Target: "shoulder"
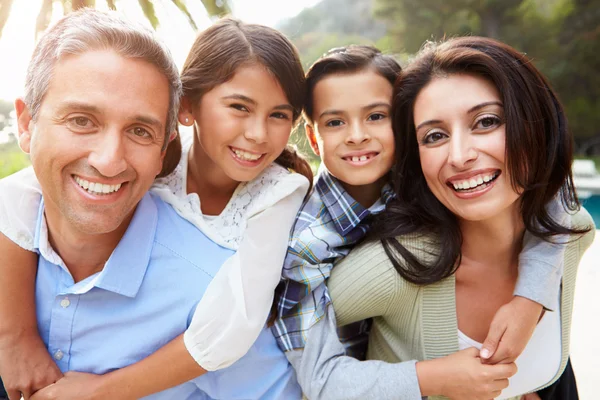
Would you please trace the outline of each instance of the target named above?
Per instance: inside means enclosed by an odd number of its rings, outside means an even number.
[[[589,231],[586,233],[578,240],[580,249],[583,252],[589,248],[594,240],[596,231],[595,225],[593,219],[587,210],[582,206],[581,209],[571,216],[571,226],[574,228],[584,229],[589,228]]]
[[[157,196],[151,195],[157,209],[157,223],[154,246],[158,253],[165,257],[196,267],[209,275],[213,276],[225,260],[235,252],[219,245],[210,239],[201,231],[188,221],[180,216],[172,207]]]

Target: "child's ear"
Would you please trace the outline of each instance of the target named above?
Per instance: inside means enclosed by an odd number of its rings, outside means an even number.
[[[187,96],[183,96],[181,99],[180,107],[178,115],[178,119],[180,124],[187,126],[191,126],[194,122],[194,118],[192,112],[192,105],[190,100]]]
[[[315,155],[320,156],[320,152],[318,146],[314,129],[309,123],[305,123],[305,131],[307,139]]]
[[[20,148],[26,153],[30,154],[31,145],[32,131],[31,133],[33,123],[31,114],[28,107],[25,103],[22,98],[17,98],[14,104],[17,117],[18,136],[18,140]]]

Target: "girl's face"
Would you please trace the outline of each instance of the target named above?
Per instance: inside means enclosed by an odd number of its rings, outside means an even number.
[[[515,210],[519,194],[512,188],[505,161],[505,133],[504,110],[499,92],[492,83],[478,76],[461,74],[456,74],[445,77],[434,78],[417,96],[414,107],[414,120],[422,170],[429,188],[440,202],[461,219],[473,221],[488,219],[508,209]]]
[[[289,139],[293,122],[293,108],[276,78],[264,67],[258,63],[238,68],[232,79],[215,87],[203,95],[199,103],[190,106],[198,137],[196,138],[208,159],[234,181],[239,182],[250,181],[256,177],[282,153]],[[183,106],[179,121],[189,126],[193,121],[184,122],[189,113]]]
[[[313,93],[313,123],[307,126],[307,135],[314,151],[320,157],[330,173],[344,183],[348,191],[350,186],[364,191],[368,185],[381,186],[381,181],[385,179],[394,161],[394,139],[390,116],[393,87],[387,79],[371,69],[367,69],[358,72],[329,75],[320,80],[315,86]]]

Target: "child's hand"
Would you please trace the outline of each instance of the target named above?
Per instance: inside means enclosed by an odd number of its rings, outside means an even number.
[[[25,400],[29,399],[32,394],[39,390],[52,384],[61,378],[62,374],[60,370],[49,354],[37,331],[31,335],[21,335],[17,338],[9,337],[2,337],[0,344],[0,372],[5,388],[10,400],[19,400],[22,393]]]
[[[535,393],[530,393],[522,396],[521,399],[522,400],[541,400],[540,396],[537,393],[533,392]]]
[[[489,364],[504,363],[514,362],[517,357],[522,353],[533,333],[542,313],[542,305],[523,297],[515,296],[512,301],[500,308],[497,312],[492,321],[488,335],[483,344],[480,354],[482,362]]]
[[[509,385],[508,379],[516,373],[518,367],[513,363],[490,365],[482,364],[478,355],[479,351],[475,348],[469,348],[438,359],[419,362],[416,365],[418,378],[422,396],[442,395],[454,400],[488,400],[499,396],[502,390]]]
[[[112,398],[118,397],[107,397],[103,394],[100,394],[104,376],[77,372],[67,372],[64,377],[53,384],[39,391],[32,396],[29,400],[90,400]]]

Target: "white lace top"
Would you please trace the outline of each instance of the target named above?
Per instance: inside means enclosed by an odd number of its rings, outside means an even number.
[[[232,364],[244,355],[252,345],[263,328],[272,305],[274,290],[280,279],[283,262],[286,254],[289,234],[309,185],[305,177],[274,164],[268,167],[253,181],[240,184],[220,216],[202,216],[199,196],[186,193],[187,157],[192,141],[190,136],[182,136],[183,153],[181,161],[174,172],[165,178],[157,179],[151,191],[173,206],[179,215],[191,222],[216,243],[237,251],[224,264],[211,282],[197,307],[190,326],[184,335],[184,341],[189,352],[205,370],[214,370],[224,368]],[[41,195],[41,191],[32,168],[28,168],[0,181],[0,232],[26,250],[33,250],[33,237]]]

